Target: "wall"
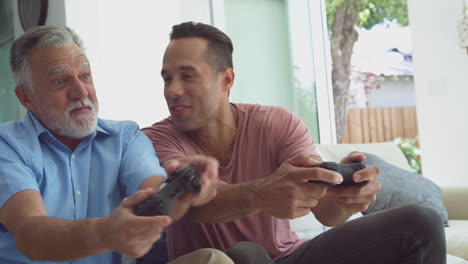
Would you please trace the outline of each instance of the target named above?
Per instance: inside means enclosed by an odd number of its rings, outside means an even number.
[[[399,107],[416,107],[416,97],[413,77],[378,77],[378,81],[371,77],[375,81],[365,82],[361,80],[365,78],[366,73],[358,73],[354,72],[351,81],[349,93],[350,97],[348,103],[348,108],[360,108]],[[371,88],[366,89],[366,85]]]
[[[415,106],[416,102],[415,93],[414,82],[412,78],[408,79],[402,79],[394,80],[390,78],[376,82],[381,85],[379,89],[375,88],[371,89],[367,96],[368,102],[368,107],[406,107]]]
[[[409,0],[409,14],[414,52],[415,72],[415,81],[418,121],[419,125],[423,172],[425,176],[443,185],[468,186],[468,167],[466,163],[468,156],[468,106],[467,102],[468,94],[468,53],[459,47],[456,26],[462,14],[463,1]]]

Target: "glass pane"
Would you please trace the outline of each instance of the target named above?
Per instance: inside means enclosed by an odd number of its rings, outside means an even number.
[[[317,107],[315,89],[315,79],[313,65],[312,48],[310,38],[310,24],[308,20],[308,10],[300,5],[307,5],[307,1],[249,0],[225,0],[226,31],[234,43],[234,69],[236,73],[236,80],[231,95],[231,101],[236,102],[253,103],[282,106],[296,113],[308,126],[315,141],[319,142],[317,115]]]
[[[14,90],[15,84],[13,80],[10,68],[9,61],[9,53],[13,40],[8,41],[0,46],[0,123],[1,123],[18,119],[20,114],[19,111],[19,103],[16,97]]]

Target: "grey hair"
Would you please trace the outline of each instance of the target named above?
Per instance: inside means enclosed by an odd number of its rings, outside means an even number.
[[[33,49],[43,47],[58,47],[76,44],[84,53],[85,49],[82,40],[73,30],[65,26],[47,25],[45,26],[40,26],[29,29],[25,33],[15,40],[11,48],[10,57],[10,64],[16,85],[23,85],[29,92],[33,93],[32,84],[32,71],[31,66],[28,60],[28,57]]]

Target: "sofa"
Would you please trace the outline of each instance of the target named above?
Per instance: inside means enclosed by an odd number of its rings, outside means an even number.
[[[434,186],[437,190],[441,190],[440,196],[431,199],[439,199],[442,210],[448,214],[448,225],[445,229],[446,233],[448,264],[468,264],[468,207],[465,202],[468,202],[468,183],[466,187],[448,187],[442,186],[438,187],[433,183],[426,179],[421,179]],[[372,153],[392,165],[408,172],[411,170],[404,155],[396,144],[392,142],[385,142],[381,143],[353,144],[321,144],[317,145],[319,151],[324,161],[334,161],[338,162],[345,156],[352,151],[359,151],[365,153]],[[311,238],[328,229],[320,224],[311,214],[291,221],[291,228],[296,231],[299,237],[309,237]],[[363,216],[361,214],[357,214],[350,219]],[[422,178],[422,176],[418,175],[412,179]],[[381,192],[385,187],[384,185]]]

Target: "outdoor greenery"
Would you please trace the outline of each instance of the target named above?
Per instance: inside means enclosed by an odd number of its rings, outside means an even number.
[[[404,154],[406,158],[408,161],[408,163],[413,170],[414,171],[422,175],[421,164],[420,151],[418,147],[418,137],[415,138],[398,138],[393,141],[399,146],[399,147]]]
[[[326,0],[326,8],[328,23],[328,28],[331,29],[333,24],[337,8],[346,4],[350,4],[350,2],[354,2],[357,8],[352,11],[357,12],[358,16],[357,25],[364,28],[369,29],[375,25],[381,23],[386,20],[396,20],[401,26],[407,26],[409,23],[407,5],[407,0]]]
[[[403,26],[408,25],[408,17],[407,0],[326,0],[327,17],[331,49],[332,69],[332,82],[334,99],[337,142],[341,144],[346,128],[346,122],[347,108],[349,97],[349,91],[351,67],[351,58],[355,42],[358,40],[359,35],[355,28],[360,27],[370,29],[375,25],[390,20],[394,21]]]

